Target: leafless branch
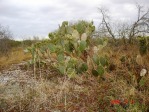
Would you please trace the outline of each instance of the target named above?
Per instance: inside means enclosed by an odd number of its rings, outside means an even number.
[[[101,8],[98,8],[98,9],[102,15],[102,24],[105,25],[106,28],[111,37],[115,40],[115,36],[111,29],[110,25],[107,20],[108,16],[106,13],[105,9]]]
[[[142,26],[143,28],[145,24],[148,28],[149,24],[147,23],[149,23],[148,19],[149,21],[149,17],[147,17],[149,13],[149,8],[148,10],[144,12],[143,10],[143,6],[142,6],[138,4],[136,5],[138,12],[138,17],[136,21],[136,23],[135,21],[130,30],[129,36],[130,42],[134,36],[135,37],[136,34],[141,33],[147,33],[147,31],[145,30],[139,30],[139,26],[140,28]]]

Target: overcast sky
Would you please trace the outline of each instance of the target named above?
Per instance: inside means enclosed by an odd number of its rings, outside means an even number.
[[[104,7],[108,8],[110,12],[112,17],[116,20],[135,19],[137,11],[136,13],[135,3],[137,2],[142,4],[148,7],[149,5],[149,0],[0,0],[0,24],[4,26],[9,26],[10,31],[11,31],[16,39],[23,38],[27,38],[25,37],[36,35],[43,36],[47,36],[49,32],[50,32],[58,28],[58,24],[62,24],[60,23],[65,20],[70,21],[75,21],[80,19],[87,20],[93,20],[96,26],[101,22],[101,17],[99,13],[98,12],[98,7]]]

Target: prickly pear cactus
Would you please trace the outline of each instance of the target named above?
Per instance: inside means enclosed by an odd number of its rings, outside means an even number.
[[[141,55],[143,55],[147,53],[147,41],[145,37],[143,37],[139,39],[140,49],[139,50]]]
[[[71,25],[66,21],[64,21],[57,31],[48,34],[49,38],[49,39],[35,44],[27,50],[32,54],[33,59],[33,63],[41,63],[39,62],[51,63],[52,66],[59,71],[60,74],[66,75],[71,78],[75,77],[78,74],[82,74],[87,72],[90,73],[95,76],[101,76],[105,73],[105,69],[109,61],[105,58],[100,56],[99,52],[102,48],[106,46],[106,42],[104,40],[101,45],[95,46],[94,47],[96,48],[96,52],[90,53],[91,49],[92,49],[89,43],[89,38],[90,40],[91,36],[95,30],[95,25],[94,27],[93,22],[79,21],[78,23]],[[93,69],[90,69],[91,64],[90,63],[92,63]],[[90,58],[90,62],[89,64],[87,57],[88,58]]]

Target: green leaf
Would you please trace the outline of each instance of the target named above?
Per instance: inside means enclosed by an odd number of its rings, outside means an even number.
[[[72,37],[76,39],[77,40],[78,40],[80,36],[77,30],[73,30],[72,35]]]
[[[62,25],[59,30],[59,35],[64,36],[66,34],[66,30],[65,26]]]
[[[99,64],[99,60],[100,62],[98,55],[94,54],[93,57],[94,64],[95,62],[98,66]]]
[[[45,52],[43,48],[42,47],[39,49],[42,54],[46,53]]]
[[[80,57],[81,56],[81,52],[78,48],[77,50],[77,56]]]
[[[78,71],[77,69],[78,73],[80,73],[84,72],[88,70],[88,67],[86,63],[82,63],[80,67],[79,65]]]
[[[107,66],[108,64],[107,59],[103,57],[100,57],[100,62],[102,66]]]
[[[48,47],[50,50],[50,52],[55,52],[56,50],[56,48],[54,44],[50,43],[48,46]]]
[[[61,74],[65,74],[65,66],[59,65],[58,69]]]
[[[91,33],[92,32],[96,31],[95,30],[95,26],[92,26],[91,30],[92,29]]]
[[[88,67],[86,63],[83,63],[81,67],[82,71],[87,71],[88,69]]]
[[[144,78],[143,76],[139,82],[139,86],[141,87],[142,85],[143,87],[146,81]]]
[[[71,53],[74,49],[74,46],[70,41],[69,44],[69,49]]]
[[[77,50],[78,46],[77,42],[74,42],[73,45],[74,45],[74,49]]]
[[[100,76],[103,76],[104,72],[104,68],[102,66],[98,66],[97,70]]]
[[[79,48],[81,52],[85,50],[87,44],[86,41],[81,41],[80,44]]]
[[[68,25],[68,21],[63,21],[62,24],[62,26]]]
[[[81,34],[83,34],[85,31],[86,27],[84,21],[80,21],[76,26],[77,31]]]
[[[103,47],[107,46],[107,41],[104,41],[103,43]]]
[[[56,47],[56,51],[54,51],[58,54],[63,54],[64,50],[64,49],[61,45],[57,44]]]
[[[68,68],[67,73],[68,77],[70,78],[74,78],[76,76],[76,72],[75,69],[71,68]]]
[[[93,69],[92,72],[93,75],[97,77],[99,74],[97,70]]]
[[[59,54],[57,57],[58,62],[61,62],[65,60],[65,59],[63,54]]]
[[[98,37],[97,42],[98,44],[103,45],[103,40],[99,38]]]
[[[71,58],[68,60],[67,67],[71,68],[75,68],[76,63],[78,63],[73,59]],[[67,59],[66,58],[66,60],[67,60]],[[66,61],[65,60],[65,62],[66,62]]]
[[[71,43],[69,42],[65,44],[65,48],[66,52],[70,52],[68,53],[73,52],[74,48],[74,45]]]
[[[51,40],[55,39],[54,38],[54,34],[53,33],[49,33],[49,35],[48,35]]]
[[[73,30],[69,25],[66,29],[66,30],[68,34],[72,34]]]

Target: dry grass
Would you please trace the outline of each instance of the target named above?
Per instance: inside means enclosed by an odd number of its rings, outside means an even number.
[[[8,56],[0,56],[0,69],[3,70],[1,69],[7,68],[13,64],[15,64],[19,63],[23,61],[27,61],[27,60],[31,59],[31,55],[28,53],[24,54],[26,53],[24,53],[22,48],[13,48],[15,49],[11,49],[13,50],[9,52]]]
[[[136,79],[139,74],[140,70],[144,67],[148,68],[149,67],[147,63],[143,66],[139,65],[132,61],[136,59],[138,53],[139,53],[136,47],[131,46],[126,50],[124,50],[123,47],[115,48],[104,51],[108,56],[111,64],[115,64],[115,69],[109,70],[111,71],[106,72],[104,76],[105,80],[104,80],[99,77],[95,77],[88,75],[84,74],[80,76],[78,76],[74,79],[70,79],[64,76],[55,76],[48,79],[44,78],[35,79],[31,74],[27,73],[28,78],[23,78],[23,80],[19,79],[15,80],[5,83],[1,83],[0,88],[0,112],[18,112],[16,111],[24,112],[148,112],[149,98],[148,99],[149,93],[149,75],[143,76],[147,79],[144,85],[140,87]],[[120,100],[122,103],[118,105],[112,105],[110,100]],[[126,62],[121,62],[121,57],[124,56],[127,58]],[[144,63],[147,57],[147,55],[143,57]],[[50,74],[42,73],[42,76],[47,75],[52,75]],[[21,77],[21,71],[19,75]],[[128,101],[126,105],[126,100]]]
[[[66,78],[67,79],[61,77],[50,80],[37,80],[30,78],[30,84],[28,81],[20,82],[15,82],[14,86],[13,84],[7,85],[0,85],[1,95],[0,101],[1,106],[0,107],[2,112],[4,111],[11,112],[19,111],[24,112],[112,112],[118,112],[116,111],[122,112],[126,112],[124,111],[131,112],[147,112],[147,107],[148,93],[146,90],[142,91],[140,91],[126,81],[115,76],[111,74],[109,78],[108,78],[104,81],[100,81],[95,78],[82,76],[78,78],[73,80]],[[116,99],[118,99],[122,101],[126,99],[135,101],[134,102],[134,104],[128,104],[126,108],[121,106],[112,106],[109,101]]]

